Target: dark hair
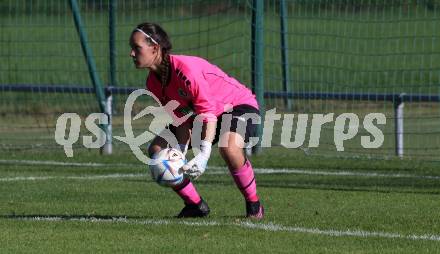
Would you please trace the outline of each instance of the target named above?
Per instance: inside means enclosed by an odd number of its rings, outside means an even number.
[[[162,28],[162,27],[157,24],[153,23],[149,23],[148,22],[144,23],[138,24],[136,28],[141,30],[152,37],[159,45],[161,47],[162,53],[164,56],[169,54],[171,52],[172,46],[172,45],[167,34]],[[151,41],[149,42],[153,43],[150,39],[146,38],[146,40]],[[136,30],[132,31],[135,32]]]

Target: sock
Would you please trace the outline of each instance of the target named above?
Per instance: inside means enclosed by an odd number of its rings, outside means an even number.
[[[173,190],[184,200],[185,204],[197,204],[201,201],[201,197],[200,197],[191,181],[187,178],[179,185],[174,187],[173,186]]]
[[[237,186],[240,190],[244,197],[246,201],[254,202],[259,201],[259,197],[257,196],[256,183],[254,173],[250,161],[246,159],[246,161],[244,165],[239,169],[235,171],[231,171],[231,174]]]

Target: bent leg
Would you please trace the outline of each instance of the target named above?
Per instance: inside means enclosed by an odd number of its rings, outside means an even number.
[[[201,199],[201,198],[197,191],[195,187],[189,179],[185,179],[182,183],[178,185],[173,187],[173,189],[182,199],[186,205],[194,205],[200,203]],[[155,154],[168,147],[168,142],[163,138],[159,136],[156,136],[150,144],[148,148],[148,153],[150,158],[153,158],[154,154]]]
[[[173,187],[173,189],[183,200],[185,204],[198,204],[201,200],[201,198],[192,182],[187,178],[179,185]]]
[[[259,197],[257,195],[257,191],[255,178],[254,173],[252,166],[250,162],[246,157],[243,148],[244,144],[244,140],[238,133],[232,132],[226,132],[220,138],[224,141],[219,143],[228,145],[219,148],[220,153],[223,158],[227,164],[230,172],[237,186],[240,190],[244,197],[246,201],[253,202],[259,201]]]

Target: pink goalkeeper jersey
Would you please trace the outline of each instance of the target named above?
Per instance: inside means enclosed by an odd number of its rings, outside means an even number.
[[[255,97],[250,90],[235,79],[229,76],[216,66],[199,57],[179,55],[170,55],[170,59],[171,77],[168,85],[164,89],[157,76],[150,72],[146,83],[147,89],[153,93],[161,102],[164,105],[171,100],[175,100],[179,103],[179,107],[174,111],[175,116],[180,117],[192,112],[198,115],[213,116],[218,116],[232,107],[245,104],[252,106],[258,109],[258,104]],[[217,120],[214,117],[208,118],[203,121]]]

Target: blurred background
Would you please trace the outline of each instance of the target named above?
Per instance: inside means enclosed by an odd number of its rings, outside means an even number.
[[[135,25],[147,21],[161,24],[171,37],[174,53],[201,56],[219,66],[255,92],[264,111],[276,108],[277,113],[295,114],[292,141],[296,130],[297,114],[309,114],[306,141],[300,149],[282,149],[284,154],[299,152],[312,156],[386,159],[399,157],[410,160],[440,161],[440,0],[309,0],[261,1],[257,0],[149,1],[80,0],[76,1],[42,0],[12,1],[2,0],[0,7],[0,153],[24,153],[35,150],[50,153],[63,151],[54,138],[56,120],[62,113],[71,112],[80,114],[84,118],[91,113],[104,111],[106,90],[112,92],[112,120],[113,135],[123,136],[123,107],[129,93],[134,89],[145,87],[146,71],[135,69],[129,56],[129,37]],[[345,151],[337,152],[334,142],[334,122],[323,125],[319,148],[307,148],[312,114],[335,113],[335,117],[344,112],[358,114],[360,121],[359,132],[356,137],[344,143]],[[378,149],[366,149],[361,146],[360,135],[371,136],[362,126],[363,117],[370,112],[384,113],[387,119],[386,125],[376,125],[384,132],[384,144]],[[263,150],[281,149],[281,121],[277,121],[271,147]],[[130,153],[129,147],[113,139],[114,153]],[[148,128],[148,118],[134,123],[135,131],[142,132]],[[136,104],[135,113],[151,103],[147,98]],[[87,149],[78,141],[73,149]],[[89,133],[83,127],[82,134]]]

